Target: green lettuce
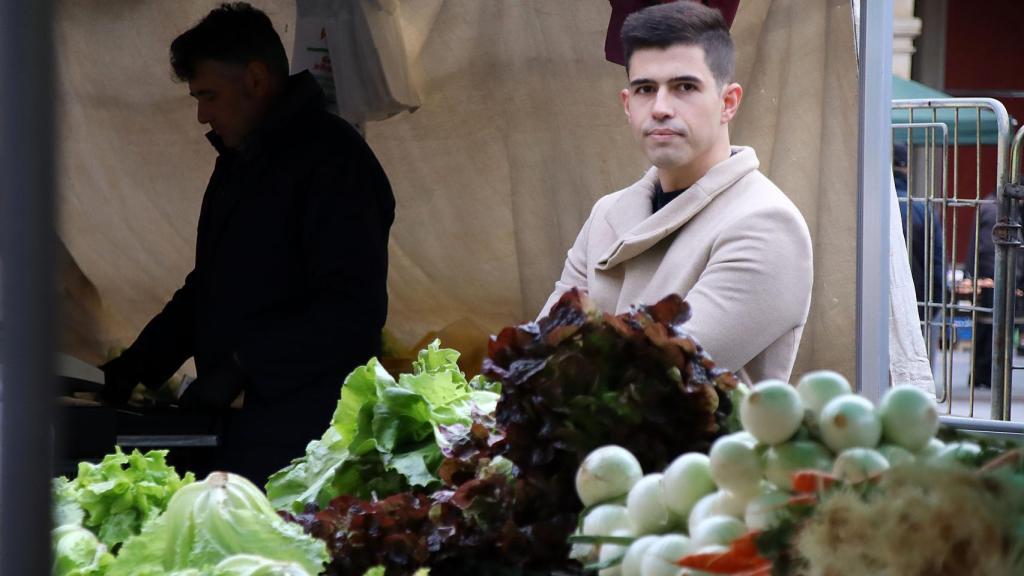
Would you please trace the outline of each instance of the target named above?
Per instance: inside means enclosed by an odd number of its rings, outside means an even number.
[[[125,542],[105,576],[152,576],[168,574],[237,575],[241,574],[290,576],[315,575],[320,573],[329,557],[324,543],[305,534],[300,526],[285,521],[276,513],[263,493],[252,483],[240,476],[222,472],[214,472],[205,480],[182,488],[171,499],[164,514],[145,526],[142,532]],[[240,555],[259,556],[259,560],[248,558],[232,558]]]
[[[279,562],[255,555],[247,554],[241,554],[229,557],[217,564],[214,568],[207,570],[187,569],[173,572],[168,576],[317,576],[308,572],[299,564],[292,562]]]
[[[381,497],[417,487],[435,487],[440,481],[437,474],[447,443],[444,428],[456,425],[471,426],[473,412],[493,413],[500,395],[487,380],[477,378],[470,382],[458,367],[459,352],[441,347],[436,339],[414,360],[412,373],[400,375],[397,381],[374,359],[353,371],[345,380],[339,402],[328,428],[320,439],[310,442],[304,455],[270,477],[266,487],[268,496],[275,507],[299,512],[310,502],[324,508],[330,500],[341,494],[351,494],[362,498]]]
[[[180,478],[175,469],[166,463],[167,450],[154,450],[143,454],[136,450],[129,454],[123,453],[119,447],[115,447],[115,453],[108,455],[98,464],[80,462],[76,478],[70,482],[61,477],[54,481],[55,519],[57,524],[79,523],[94,532],[105,546],[112,549],[140,531],[144,525],[160,515],[175,492],[180,488],[193,482],[194,478],[191,472]]]
[[[53,552],[54,562],[52,572],[53,576],[102,576],[106,567],[113,561],[113,556],[107,552],[107,547],[100,542],[94,534],[87,529],[77,524],[67,524],[55,528],[52,532]]]

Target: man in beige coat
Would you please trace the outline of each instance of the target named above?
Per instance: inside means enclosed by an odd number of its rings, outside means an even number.
[[[598,200],[567,256],[562,275],[543,310],[545,314],[563,293],[575,286],[587,290],[596,306],[608,312],[621,313],[634,304],[654,303],[672,292],[682,295],[692,306],[693,318],[685,327],[721,366],[739,372],[749,382],[790,376],[809,309],[812,283],[811,241],[805,221],[793,203],[762,173],[754,150],[730,145],[728,125],[739,108],[743,89],[732,81],[735,51],[720,12],[690,1],[653,6],[629,16],[622,31],[630,87],[620,93],[630,126],[653,166],[636,184]]]

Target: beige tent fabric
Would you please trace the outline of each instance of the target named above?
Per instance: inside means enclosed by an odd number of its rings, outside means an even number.
[[[750,2],[742,0],[732,31],[738,52],[737,79],[746,88],[740,113],[733,124],[733,143],[755,147],[763,170],[798,206],[808,223],[814,244],[814,284],[810,314],[793,375],[821,367],[836,370],[852,379],[855,375],[856,227],[858,98],[857,70],[849,0],[778,0]]]
[[[617,95],[626,80],[622,68],[604,61],[603,44],[610,8],[605,0],[407,0],[401,3],[403,34],[414,72],[421,78],[422,108],[367,126],[367,137],[391,178],[398,205],[392,236],[389,328],[405,345],[452,324],[485,333],[534,317],[552,288],[567,251],[595,200],[638,179],[647,165],[630,135]],[[114,342],[127,343],[177,288],[191,266],[200,198],[214,159],[185,88],[172,84],[166,61],[169,42],[216,3],[199,1],[69,0],[61,3],[58,26],[61,99],[61,230],[69,255],[100,298],[91,300],[90,313],[67,318],[101,318],[94,326],[76,326],[76,333],[93,331],[95,341],[72,347],[80,355],[95,355]],[[857,87],[849,6],[846,0],[744,0],[734,27],[746,97],[734,130],[734,143],[756,147],[764,171],[801,207],[815,239],[815,293],[796,372],[827,366],[853,376],[853,337]],[[254,1],[271,15],[290,50],[295,5],[287,0]]]

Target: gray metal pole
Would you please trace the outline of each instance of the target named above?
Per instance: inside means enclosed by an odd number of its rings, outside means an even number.
[[[992,232],[995,251],[993,306],[993,337],[991,374],[992,396],[990,417],[995,420],[1011,420],[1012,360],[1012,349],[1015,308],[1015,282],[1016,257],[1022,238],[1018,202],[1005,192],[1007,181],[1019,182],[1019,165],[1021,148],[1024,131],[1018,131],[1011,146],[1009,142],[1009,120],[1004,108],[1000,104],[992,106],[997,112],[999,130],[997,163],[997,224]]]
[[[891,69],[893,29],[892,0],[872,0],[860,2],[859,75],[860,94],[857,241],[857,293],[856,326],[857,384],[859,393],[877,402],[889,385],[889,347],[888,334],[890,286],[889,279],[889,245],[891,157]]]
[[[4,323],[0,451],[0,575],[47,575],[52,570],[50,548],[50,484],[56,383],[52,367],[55,292],[54,273],[54,85],[53,8],[51,0],[10,0],[0,3],[0,75],[5,79],[0,95],[0,247],[2,251]]]

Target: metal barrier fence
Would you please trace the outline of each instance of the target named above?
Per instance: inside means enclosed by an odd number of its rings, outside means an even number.
[[[1010,171],[1009,116],[1000,102],[992,99],[952,99],[894,100],[893,144],[906,147],[906,166],[894,166],[898,184],[901,171],[906,176],[898,201],[918,297],[919,314],[936,384],[936,396],[948,420],[978,419],[974,407],[984,384],[991,385],[990,419],[1010,420],[1012,400],[1012,372],[1015,286],[1015,252],[1021,245],[1016,206],[1005,189]],[[973,170],[972,186],[960,186],[969,170]],[[983,152],[987,146],[995,146],[995,160]],[[964,231],[969,236],[966,248],[960,246]],[[987,235],[993,239],[991,244],[984,241]]]

